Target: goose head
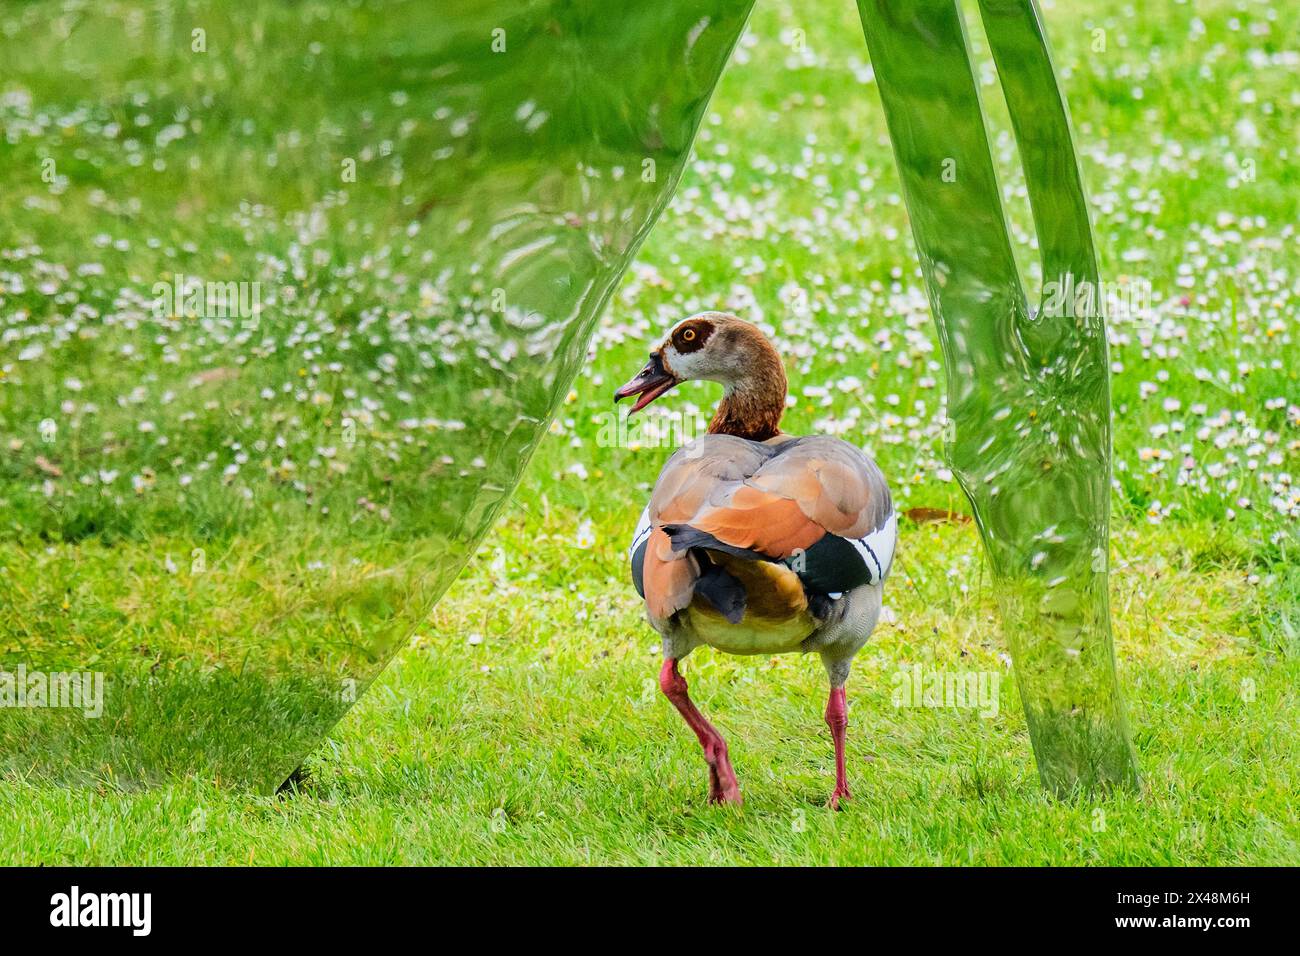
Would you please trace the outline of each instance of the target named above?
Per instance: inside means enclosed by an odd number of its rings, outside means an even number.
[[[719,382],[725,387],[723,396],[708,432],[725,433],[761,441],[779,434],[779,421],[786,402],[787,380],[779,353],[758,328],[728,313],[704,312],[679,321],[650,353],[649,361],[639,373],[613,393],[615,402],[636,396],[629,415],[642,409],[684,381],[703,380]]]

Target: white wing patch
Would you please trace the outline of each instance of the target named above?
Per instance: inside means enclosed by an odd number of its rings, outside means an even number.
[[[892,511],[887,521],[881,528],[864,538],[881,562],[883,577],[887,577],[891,569],[897,541],[897,513]]]
[[[892,564],[897,538],[897,515],[892,511],[883,525],[861,539],[847,539],[859,554],[872,578],[871,583],[880,584],[888,575]]]
[[[629,560],[633,558],[637,549],[646,541],[652,530],[650,518],[649,505],[647,504],[640,517],[635,529],[633,538],[627,552]]]

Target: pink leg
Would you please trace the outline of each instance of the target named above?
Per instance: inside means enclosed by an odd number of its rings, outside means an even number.
[[[841,686],[831,688],[825,715],[826,721],[830,729],[834,744],[836,769],[836,785],[829,802],[830,808],[838,810],[841,801],[852,797],[847,781],[845,745],[848,720],[847,715],[847,704],[845,688]]]
[[[661,689],[695,733],[703,749],[710,771],[710,803],[733,804],[740,805],[742,799],[734,772],[729,762],[727,746],[722,736],[707,720],[689,698],[687,681],[678,673],[677,659],[669,658],[664,661],[659,677]]]

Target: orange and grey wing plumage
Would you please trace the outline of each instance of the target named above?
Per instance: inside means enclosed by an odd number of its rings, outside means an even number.
[[[643,587],[649,613],[655,620],[666,620],[692,602],[700,569],[698,560],[687,551],[675,552],[669,537],[660,527],[651,530],[646,544],[643,575]]]
[[[649,504],[643,513],[629,551],[634,581],[645,600],[652,621],[665,621],[691,604],[701,572],[700,560],[687,549],[675,548],[663,526],[678,524],[681,517],[711,507],[725,497],[726,489],[754,472],[767,457],[758,444],[729,436],[705,436],[686,446],[673,455],[661,473]]]
[[[793,498],[808,519],[829,533],[848,538],[861,538],[882,527],[893,511],[892,499],[883,475],[873,461],[860,450],[839,439],[814,437],[791,440],[783,452],[775,456],[749,480],[752,487],[775,496]]]
[[[888,573],[893,551],[897,523],[888,487],[879,469],[864,453],[839,439],[816,437],[761,443],[717,434],[698,439],[675,454],[661,474],[631,550],[634,577],[639,579],[652,617],[661,621],[690,604],[701,569],[694,549],[758,561],[779,562],[794,570],[809,593],[838,594],[865,583],[880,583]]]

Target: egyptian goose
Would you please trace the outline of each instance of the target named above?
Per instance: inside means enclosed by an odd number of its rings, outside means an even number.
[[[729,314],[706,311],[675,325],[639,374],[615,392],[615,401],[639,395],[629,414],[642,409],[685,380],[712,380],[724,385],[724,393],[707,433],[680,448],[666,463],[637,526],[629,552],[633,580],[646,605],[648,620],[664,641],[660,687],[698,737],[710,770],[710,803],[741,803],[741,796],[724,739],[692,703],[678,662],[701,644],[735,655],[817,651],[831,681],[825,717],[835,746],[836,780],[830,807],[850,797],[845,765],[846,683],[852,659],[873,632],[882,608],[882,590],[894,553],[898,525],[888,486],[879,468],[863,451],[835,437],[794,437],[779,431],[788,385],[780,355],[758,328]]]

